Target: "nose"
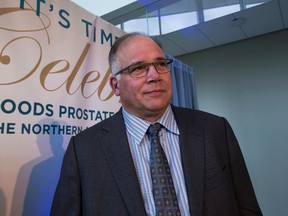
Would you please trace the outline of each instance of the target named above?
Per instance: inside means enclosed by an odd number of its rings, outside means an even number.
[[[161,76],[160,75],[157,71],[154,65],[152,64],[151,63],[147,69],[147,77],[148,81],[159,81]]]

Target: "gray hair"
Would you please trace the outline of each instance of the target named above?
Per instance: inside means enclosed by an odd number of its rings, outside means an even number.
[[[149,36],[143,33],[139,32],[131,32],[133,33],[126,34],[123,36],[117,39],[112,46],[109,53],[108,60],[111,71],[112,74],[116,74],[121,68],[119,60],[117,56],[117,53],[119,49],[122,45],[127,44],[130,40],[131,39],[138,36],[142,36],[150,38]],[[159,46],[161,49],[161,45],[155,41]]]

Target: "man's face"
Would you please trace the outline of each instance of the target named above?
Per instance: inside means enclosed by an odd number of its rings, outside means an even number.
[[[138,78],[131,78],[129,74],[125,72],[121,74],[121,78],[117,81],[115,77],[112,77],[110,83],[112,88],[117,96],[120,96],[120,101],[125,109],[130,113],[151,122],[157,120],[165,111],[171,100],[172,94],[172,82],[170,73],[159,74],[152,64],[146,76]],[[117,55],[122,69],[139,62],[152,62],[161,58],[164,58],[164,54],[158,45],[152,40],[144,36],[139,36],[132,38],[125,44],[120,47],[117,53]]]

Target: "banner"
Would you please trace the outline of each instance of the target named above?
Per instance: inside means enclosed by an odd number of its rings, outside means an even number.
[[[0,150],[0,215],[9,215],[13,216],[24,215],[42,216],[49,215],[53,195],[59,176],[62,159],[70,137],[84,130],[88,127],[111,116],[119,109],[120,105],[110,88],[109,83],[110,75],[107,56],[113,42],[125,33],[96,16],[86,11],[68,0],[0,0],[0,7]]]

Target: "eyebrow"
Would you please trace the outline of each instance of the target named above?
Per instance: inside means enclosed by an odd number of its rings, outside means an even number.
[[[126,67],[123,68],[123,69],[128,67],[131,66],[139,64],[148,63],[153,62],[159,60],[164,60],[167,58],[163,57],[158,57],[153,60],[149,62],[143,61],[139,61],[131,64]]]

